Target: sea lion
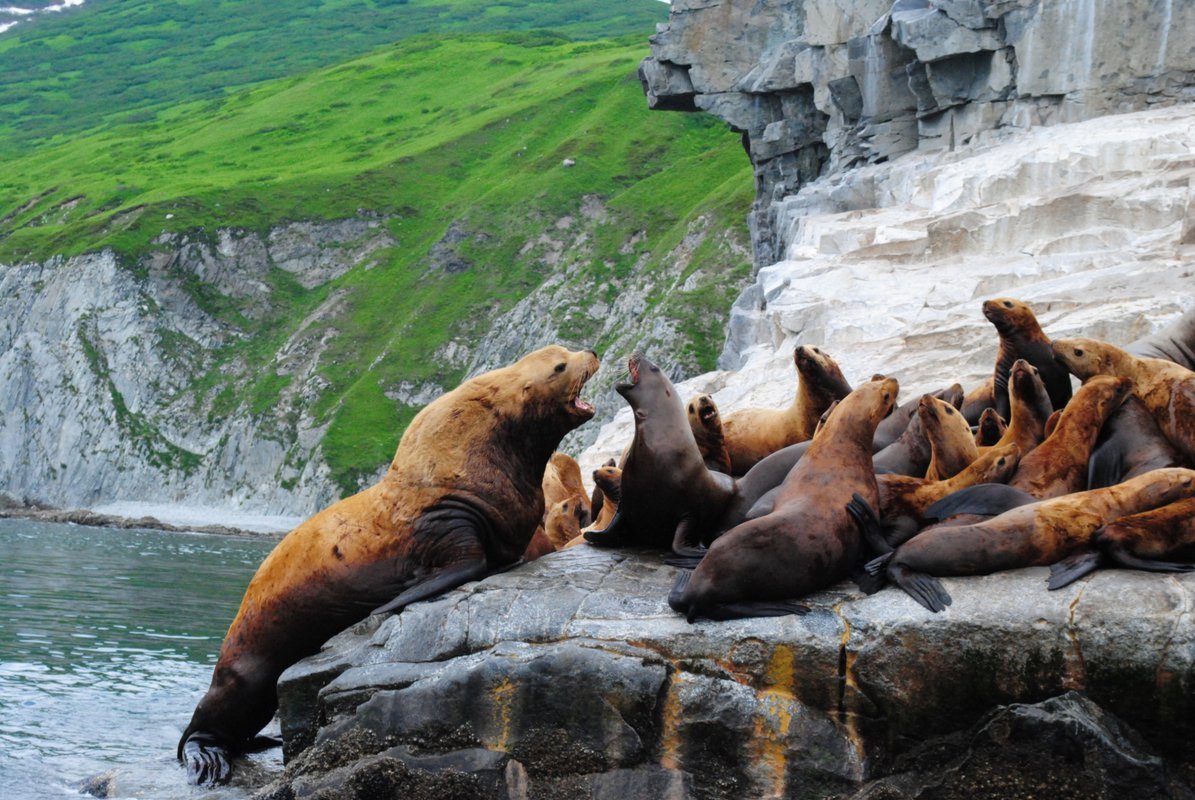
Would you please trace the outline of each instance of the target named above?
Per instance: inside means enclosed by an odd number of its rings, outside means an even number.
[[[1195,463],[1195,372],[1168,360],[1134,356],[1115,346],[1094,339],[1075,338],[1056,341],[1054,351],[1059,361],[1083,381],[1097,374],[1115,375],[1131,379],[1135,385],[1134,392],[1144,403],[1167,438],[1178,448],[1188,463]]]
[[[1116,519],[1096,531],[1092,538],[1092,549],[1077,553],[1052,565],[1048,586],[1050,590],[1060,589],[1104,564],[1157,572],[1190,572],[1195,570],[1195,497],[1188,497],[1154,509]]]
[[[592,520],[597,520],[601,515],[605,499],[603,491],[602,485],[596,481],[596,470],[594,474],[595,481],[593,490],[591,494],[590,516]],[[614,458],[609,458],[601,467],[617,467],[618,460]],[[619,467],[619,474],[622,472]]]
[[[995,407],[995,392],[993,379],[989,377],[982,383],[965,393],[960,409],[968,423],[972,425],[977,425],[982,414],[986,408]]]
[[[959,411],[950,404],[929,395],[923,395],[919,401],[918,413],[931,449],[931,457],[925,473],[926,478],[934,481],[943,480],[956,474],[977,458],[979,454],[971,429]]]
[[[588,524],[590,513],[590,499],[584,488],[579,465],[572,457],[562,452],[555,452],[549,461],[542,480],[545,508],[550,511],[552,507],[563,501],[580,495],[580,502],[584,510],[584,521],[581,526]]]
[[[873,467],[877,472],[901,474],[917,477],[924,477],[932,455],[931,449],[921,417],[915,413],[904,431],[896,441],[873,456]]]
[[[797,392],[793,403],[786,409],[751,408],[734,411],[723,417],[723,428],[731,462],[731,474],[741,476],[765,456],[786,446],[810,439],[824,410],[835,400],[846,396],[851,390],[837,363],[818,347],[802,345],[794,349],[794,361],[798,374]]]
[[[774,493],[794,466],[809,448],[812,439],[783,448],[769,455],[756,464],[743,476],[735,480],[735,492],[715,530],[720,533],[736,526],[746,520],[770,512],[774,501]]]
[[[546,531],[545,523],[541,523],[536,529],[521,558],[521,562],[528,563],[556,550],[557,548],[549,538]]]
[[[846,397],[831,416],[822,435],[813,441],[781,485],[772,514],[742,523],[716,539],[692,573],[682,573],[669,597],[669,605],[692,621],[699,615],[718,619],[803,612],[803,607],[792,600],[833,584],[852,573],[860,547],[860,533],[847,505],[862,503],[874,508],[877,502],[876,480],[872,465],[871,442],[878,422],[891,411],[899,389],[895,378],[865,382]]]
[[[1136,395],[1131,395],[1112,415],[1105,424],[1089,461],[1087,489],[1103,488],[1155,469],[1185,465],[1183,457],[1162,432],[1144,404]]]
[[[873,453],[878,453],[895,442],[906,430],[911,420],[916,414],[920,397],[916,397],[896,407],[878,426],[873,442]],[[929,394],[950,403],[956,408],[961,409],[964,396],[961,384],[956,383],[944,389],[939,389]]]
[[[1035,449],[1046,437],[1045,427],[1053,408],[1039,370],[1023,359],[1017,359],[1011,367],[1008,384],[1010,411],[1008,426],[996,445],[1017,443],[1023,456]]]
[[[1195,495],[1195,471],[1183,468],[1159,469],[1115,486],[1086,491],[1022,506],[975,524],[937,527],[918,534],[891,553],[878,558],[866,565],[869,572],[882,572],[928,610],[939,613],[951,602],[950,597],[935,576],[975,575],[1028,566],[1050,565],[1088,545],[1093,532],[1115,519],[1157,507]]]
[[[621,501],[616,515],[606,529],[589,531],[584,534],[587,541],[598,546],[640,545],[671,548],[678,553],[688,552],[708,538],[734,493],[734,482],[729,476],[708,469],[702,459],[682,404],[673,385],[666,375],[643,355],[635,354],[628,363],[632,381],[614,387],[630,404],[634,412],[635,433],[622,469],[620,484]]]
[[[974,441],[977,447],[982,448],[994,446],[1000,441],[1008,427],[1006,421],[992,408],[985,408],[981,415],[974,434]]]
[[[545,516],[543,527],[546,538],[554,550],[560,549],[570,541],[580,535],[582,527],[588,524],[588,513],[583,502],[583,494],[578,493],[553,505]]]
[[[621,479],[622,469],[609,462],[594,471],[592,475],[595,485],[595,491],[600,491],[603,498],[599,513],[591,524],[585,530],[605,530],[616,516],[621,499]]]
[[[967,487],[982,484],[1003,483],[1014,473],[1020,457],[1019,447],[1014,443],[990,448],[957,474],[945,480],[933,480],[893,474],[877,475],[879,517],[882,521],[882,534],[889,544],[897,546],[913,536],[921,529],[926,509],[943,498]]]
[[[1164,359],[1174,362],[1190,370],[1195,370],[1195,308],[1182,314],[1178,318],[1155,333],[1136,340],[1124,347],[1125,351],[1134,356]]]
[[[533,352],[516,363],[470,379],[421,409],[404,432],[389,470],[378,483],[323,510],[287,534],[259,566],[223,642],[210,686],[179,741],[178,754],[194,783],[225,782],[232,771],[229,762],[271,718],[276,707],[275,683],[285,668],[316,651],[331,636],[370,614],[397,610],[512,565],[520,559],[544,514],[542,475],[562,436],[594,416],[594,408],[579,398],[584,384],[599,368],[596,354],[551,346]]]
[[[1055,361],[1050,339],[1043,332],[1031,308],[1023,302],[1010,298],[996,298],[983,303],[983,315],[995,326],[999,336],[999,348],[993,376],[993,403],[998,413],[1006,419],[1010,418],[1008,383],[1011,367],[1017,359],[1023,359],[1038,369],[1048,392],[1053,408],[1062,409],[1073,395],[1068,370]]]
[[[729,474],[731,470],[731,461],[727,447],[720,414],[712,397],[708,394],[701,394],[689,402],[687,409],[689,423],[704,461],[709,469]]]

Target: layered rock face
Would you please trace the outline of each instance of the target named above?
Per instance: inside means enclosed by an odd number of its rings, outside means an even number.
[[[767,265],[784,257],[785,233],[777,217],[778,203],[818,176],[866,163],[880,163],[917,149],[953,149],[993,129],[1071,122],[1195,98],[1195,5],[1167,0],[1142,5],[1105,0],[776,0],[748,4],[726,0],[674,0],[670,20],[652,40],[652,55],[642,63],[640,75],[652,108],[703,111],[716,114],[742,133],[757,175],[757,200],[753,215],[757,266]]]

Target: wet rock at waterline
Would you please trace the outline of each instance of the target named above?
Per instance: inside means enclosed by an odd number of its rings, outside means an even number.
[[[321,790],[347,798],[376,781],[428,791],[441,779],[476,797],[663,796],[714,798],[851,794],[868,780],[904,774],[888,794],[859,794],[863,797],[967,796],[959,792],[920,795],[908,788],[928,772],[927,757],[989,765],[1002,731],[1042,729],[1044,764],[1055,750],[1074,762],[1074,753],[1099,753],[1101,765],[1127,759],[1145,769],[1195,736],[1195,623],[1187,611],[1195,598],[1195,578],[1105,570],[1060,592],[1045,591],[1046,569],[1026,569],[980,578],[944,580],[955,601],[944,615],[931,615],[893,588],[865,598],[847,583],[811,597],[809,616],[687,624],[664,601],[677,571],[653,554],[600,551],[586,546],[560,552],[384,619],[373,618],[331,640],[322,653],[293,666],[280,681],[281,720],[290,766],[263,797],[302,796]],[[966,730],[1000,704],[1040,702],[1070,691],[1084,692],[1087,723],[1036,722],[1038,711],[988,722],[984,739],[925,754],[918,743]],[[1143,733],[1144,741],[1122,733],[1112,715]],[[1074,719],[1071,711],[1055,711],[1056,720]]]

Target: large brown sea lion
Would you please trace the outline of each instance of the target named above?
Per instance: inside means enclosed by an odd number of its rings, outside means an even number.
[[[1125,351],[1135,356],[1164,359],[1174,362],[1190,370],[1195,370],[1195,308],[1186,312],[1154,334],[1136,340],[1124,347]]]
[[[528,355],[515,364],[472,378],[428,405],[416,415],[402,437],[389,470],[378,483],[319,512],[285,536],[257,569],[222,645],[209,690],[200,701],[177,747],[192,782],[222,782],[230,776],[229,757],[241,750],[270,719],[276,707],[276,680],[285,668],[316,651],[332,635],[372,613],[397,610],[516,563],[544,517],[541,481],[546,465],[564,435],[595,415],[593,407],[579,398],[583,385],[599,368],[596,354],[549,346]]]
[[[688,403],[687,410],[689,423],[702,456],[709,469],[729,474],[731,470],[731,461],[719,411],[712,397],[707,394],[700,394]]]
[[[682,572],[669,598],[670,606],[692,621],[699,615],[718,619],[802,612],[803,607],[791,601],[846,578],[855,569],[861,534],[848,508],[856,495],[873,509],[877,502],[876,480],[871,461],[871,444],[877,424],[891,411],[899,388],[894,378],[869,381],[849,394],[832,414],[822,434],[815,439],[781,485],[772,513],[740,524],[716,539],[692,573]]]
[[[735,411],[723,416],[723,428],[731,462],[731,473],[736,476],[744,475],[759,460],[782,448],[811,438],[821,415],[832,402],[846,396],[851,389],[836,362],[818,347],[802,345],[794,349],[794,362],[799,376],[796,396],[790,407],[783,409],[749,408]]]
[[[1007,420],[1010,416],[1008,382],[1011,369],[1016,359],[1023,359],[1038,369],[1054,409],[1062,409],[1072,396],[1070,376],[1067,370],[1055,360],[1050,340],[1042,330],[1031,308],[1023,302],[1010,298],[996,298],[983,303],[984,316],[996,327],[1000,342],[993,378],[993,403],[998,413]]]
[[[586,541],[599,546],[633,545],[671,548],[678,553],[686,552],[708,539],[734,492],[734,482],[729,476],[708,469],[700,454],[683,406],[669,378],[644,356],[638,353],[628,361],[631,381],[617,385],[615,390],[627,400],[634,412],[635,433],[622,469],[620,484],[621,501],[617,513],[607,528],[584,533]]]
[[[1131,379],[1135,385],[1134,392],[1144,403],[1165,435],[1182,453],[1189,463],[1195,463],[1195,372],[1168,360],[1138,357],[1107,343],[1092,339],[1076,338],[1056,341],[1054,349],[1058,359],[1074,374],[1084,380],[1099,374],[1122,376]]]
[[[888,577],[928,610],[939,612],[951,603],[950,597],[935,576],[975,575],[1028,566],[1050,565],[1087,546],[1094,531],[1117,518],[1158,507],[1195,494],[1195,471],[1182,468],[1156,470],[1116,486],[1086,491],[1022,506],[975,524],[937,527],[918,534],[896,550],[867,564],[870,572],[884,571]]]

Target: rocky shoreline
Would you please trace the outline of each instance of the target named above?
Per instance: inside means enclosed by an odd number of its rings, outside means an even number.
[[[153,516],[130,517],[100,513],[85,509],[60,509],[32,506],[0,507],[0,519],[20,519],[95,527],[126,529],[146,529],[166,532],[193,533],[275,539],[281,539],[285,532],[270,532],[220,524],[178,525],[164,522]]]

